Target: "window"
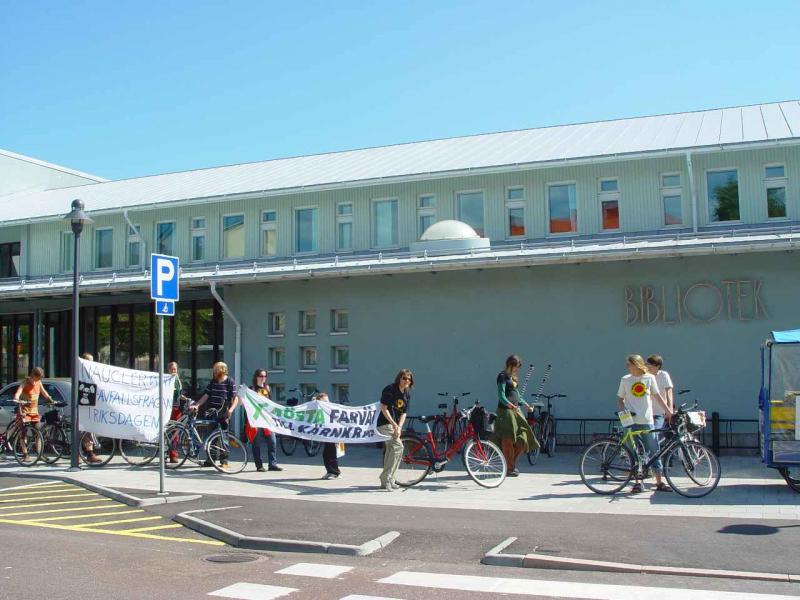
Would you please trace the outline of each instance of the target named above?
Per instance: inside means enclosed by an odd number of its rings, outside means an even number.
[[[457,219],[471,226],[481,238],[484,236],[484,199],[483,192],[466,192],[457,194]]]
[[[284,335],[285,331],[285,317],[284,313],[280,312],[270,312],[268,316],[269,318],[269,325],[268,329],[269,335]]]
[[[781,219],[787,217],[786,200],[786,186],[785,169],[783,165],[766,165],[764,174],[767,205],[767,214],[769,219]]]
[[[71,232],[62,232],[61,237],[61,246],[60,263],[62,272],[72,272],[74,268],[74,234]]]
[[[300,387],[300,391],[303,396],[310,399],[309,397],[312,396],[318,392],[318,386],[314,383],[301,383],[299,387]]]
[[[682,213],[682,198],[681,175],[678,173],[661,174],[661,196],[663,205],[664,221],[664,226],[674,226],[683,224]]]
[[[738,185],[738,172],[734,169],[729,170],[713,171],[707,172],[707,188],[709,219],[710,222],[738,221],[740,219]]]
[[[285,370],[285,349],[281,347],[273,347],[269,349],[269,366],[270,370]]]
[[[418,197],[417,209],[418,223],[418,229],[417,236],[421,237],[424,232],[432,225],[436,222],[436,199],[434,195],[422,195]]]
[[[0,277],[19,277],[20,257],[20,242],[6,243],[0,245]],[[73,270],[71,258],[70,263],[69,270]],[[69,241],[72,241],[71,236]]]
[[[394,247],[398,245],[398,208],[396,199],[390,199],[388,200],[373,200],[372,205],[372,248],[379,248]]]
[[[318,248],[317,241],[317,208],[304,208],[295,210],[295,250],[299,253],[309,253],[316,252]]]
[[[614,178],[610,178],[606,179],[601,179],[599,189],[600,193],[617,192],[619,191],[618,179]]]
[[[602,230],[620,230],[619,211],[619,202],[620,198],[619,187],[619,183],[617,178],[605,178],[599,180],[598,198],[600,202],[602,225]]]
[[[140,234],[141,229],[140,225],[136,225],[132,228],[128,226],[126,261],[127,266],[138,266],[142,265],[141,239]]]
[[[312,370],[317,368],[317,351],[316,347],[300,347],[300,360],[302,370]]]
[[[548,186],[549,223],[549,229],[550,233],[572,233],[577,232],[577,216],[576,185],[573,183],[569,184],[560,184]]]
[[[333,384],[333,389],[334,395],[333,402],[340,404],[349,404],[349,384]]]
[[[105,228],[95,230],[95,269],[112,268],[113,246],[113,228]]]
[[[525,226],[525,207],[524,188],[518,187],[506,189],[506,212],[507,216],[506,233],[506,238],[518,238],[525,237],[526,233]]]
[[[155,246],[157,254],[174,255],[175,245],[175,222],[162,222],[156,224],[156,242]]]
[[[316,311],[300,311],[300,334],[316,334]]]
[[[348,202],[346,203],[340,203],[336,205],[336,246],[337,250],[341,250],[348,251],[353,249],[353,204]]]
[[[273,257],[277,255],[277,220],[276,211],[270,210],[262,212],[261,225],[261,245],[260,254],[264,257]]]
[[[332,348],[332,363],[334,370],[349,369],[349,346],[336,346]]]
[[[270,383],[271,396],[271,400],[279,403],[283,403],[286,397],[286,393],[285,384],[281,383]]]
[[[347,333],[349,330],[349,314],[347,310],[336,309],[331,311],[331,329],[332,333]]]
[[[242,258],[245,254],[245,218],[243,214],[231,215],[223,216],[223,228],[222,233],[223,241],[223,258]]]
[[[619,221],[619,215],[618,200],[610,200],[601,202],[602,222],[602,226],[604,230],[617,230],[620,228]]]
[[[206,260],[207,232],[207,221],[205,217],[197,217],[191,219],[191,261],[202,261]]]

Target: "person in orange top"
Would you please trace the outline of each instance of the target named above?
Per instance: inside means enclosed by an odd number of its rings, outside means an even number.
[[[29,375],[17,389],[14,397],[14,401],[19,404],[19,409],[18,418],[23,423],[31,423],[38,424],[40,421],[40,416],[38,410],[38,401],[41,394],[49,404],[53,404],[54,402],[51,397],[43,386],[41,381],[45,371],[40,367],[34,367],[31,371]],[[24,426],[20,431],[23,448],[27,448],[27,434]]]
[[[261,452],[262,443],[266,443],[267,450],[268,471],[280,471],[284,470],[277,464],[276,439],[276,435],[267,428],[258,429],[253,427],[246,420],[245,427],[245,435],[252,447],[254,460],[257,472],[263,472],[267,470],[264,467]],[[267,382],[267,372],[263,369],[258,369],[254,372],[251,388],[260,395],[271,398],[271,390]]]

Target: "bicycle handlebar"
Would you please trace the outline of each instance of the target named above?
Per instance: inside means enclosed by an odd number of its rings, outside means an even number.
[[[534,393],[530,395],[533,397],[538,397],[548,399],[563,398],[568,397],[564,394],[550,394],[550,395],[538,393]]]
[[[684,389],[677,392],[676,395],[682,395],[691,392],[691,390],[689,389]]]

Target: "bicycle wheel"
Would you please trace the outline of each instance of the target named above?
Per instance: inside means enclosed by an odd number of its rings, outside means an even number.
[[[303,444],[306,454],[310,457],[316,456],[319,452],[321,447],[321,443],[317,441],[309,440],[304,440]]]
[[[63,456],[69,452],[69,445],[66,434],[63,428],[57,425],[45,425],[41,431],[43,439],[43,443],[42,460],[48,464],[54,464]]]
[[[467,427],[467,419],[461,416],[456,422],[453,429],[452,439],[449,442],[453,443],[461,437],[465,431]],[[462,447],[461,451],[463,454],[466,444]]]
[[[788,485],[796,492],[800,493],[800,470],[796,467],[783,467],[778,470],[783,477]]]
[[[20,465],[28,467],[32,466],[38,462],[41,457],[43,448],[43,439],[38,427],[31,423],[27,423],[22,426],[21,430],[17,431],[13,437],[12,445],[15,459]]]
[[[506,461],[499,447],[489,441],[477,441],[472,439],[464,447],[463,461],[467,472],[474,481],[483,487],[494,488],[502,484],[507,475],[507,466]]]
[[[588,445],[583,451],[579,460],[579,468],[581,479],[586,486],[597,494],[606,495],[614,494],[624,488],[634,475],[635,461],[632,453],[627,447],[621,444],[619,439],[613,438],[601,438]]]
[[[537,463],[541,450],[541,445],[542,441],[541,434],[541,424],[537,422],[532,425],[532,429],[535,439],[539,442],[540,446],[528,452],[527,457],[529,464],[533,466]]]
[[[177,425],[166,428],[165,433],[165,448],[166,458],[165,469],[176,469],[181,467],[187,459],[192,457],[193,453],[189,433],[183,426]],[[195,450],[194,454],[195,460],[199,453]]]
[[[79,453],[82,460],[90,467],[101,467],[109,463],[113,457],[116,451],[116,441],[112,438],[98,436],[88,432],[83,432],[81,436],[80,447]],[[91,460],[92,455],[96,460]]]
[[[438,419],[433,423],[432,432],[437,447],[443,452],[445,452],[449,446],[450,442],[450,438],[446,421],[443,419]]]
[[[395,482],[402,487],[410,487],[420,482],[429,474],[433,460],[431,454],[429,445],[423,440],[415,436],[405,435],[400,438],[403,445],[402,458],[396,473]]]
[[[233,474],[238,473],[244,470],[247,464],[247,452],[244,443],[234,435],[226,431],[215,431],[208,439],[205,446],[207,456],[216,470],[223,473]]]
[[[279,441],[280,446],[283,453],[287,456],[291,456],[295,452],[297,444],[297,438],[292,437],[288,436],[280,436]]]
[[[544,443],[544,451],[547,453],[548,457],[554,456],[556,449],[556,424],[553,418],[548,415],[544,426],[546,429],[546,433],[543,433]]]
[[[146,442],[123,439],[119,441],[119,451],[125,461],[132,466],[145,466],[154,460],[159,455],[159,444],[156,442]]]
[[[710,449],[696,442],[684,442],[683,446],[675,445],[666,455],[664,459],[664,474],[672,489],[684,497],[697,498],[702,497],[712,492],[718,484],[721,476],[721,469],[718,459]]]

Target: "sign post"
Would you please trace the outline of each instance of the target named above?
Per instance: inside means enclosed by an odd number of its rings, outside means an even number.
[[[158,355],[159,395],[159,495],[166,495],[165,486],[165,475],[164,402],[163,380],[164,370],[164,318],[174,316],[175,312],[175,304],[179,298],[179,261],[178,257],[155,254],[151,254],[151,297],[155,302],[155,312],[158,317],[159,343]]]

